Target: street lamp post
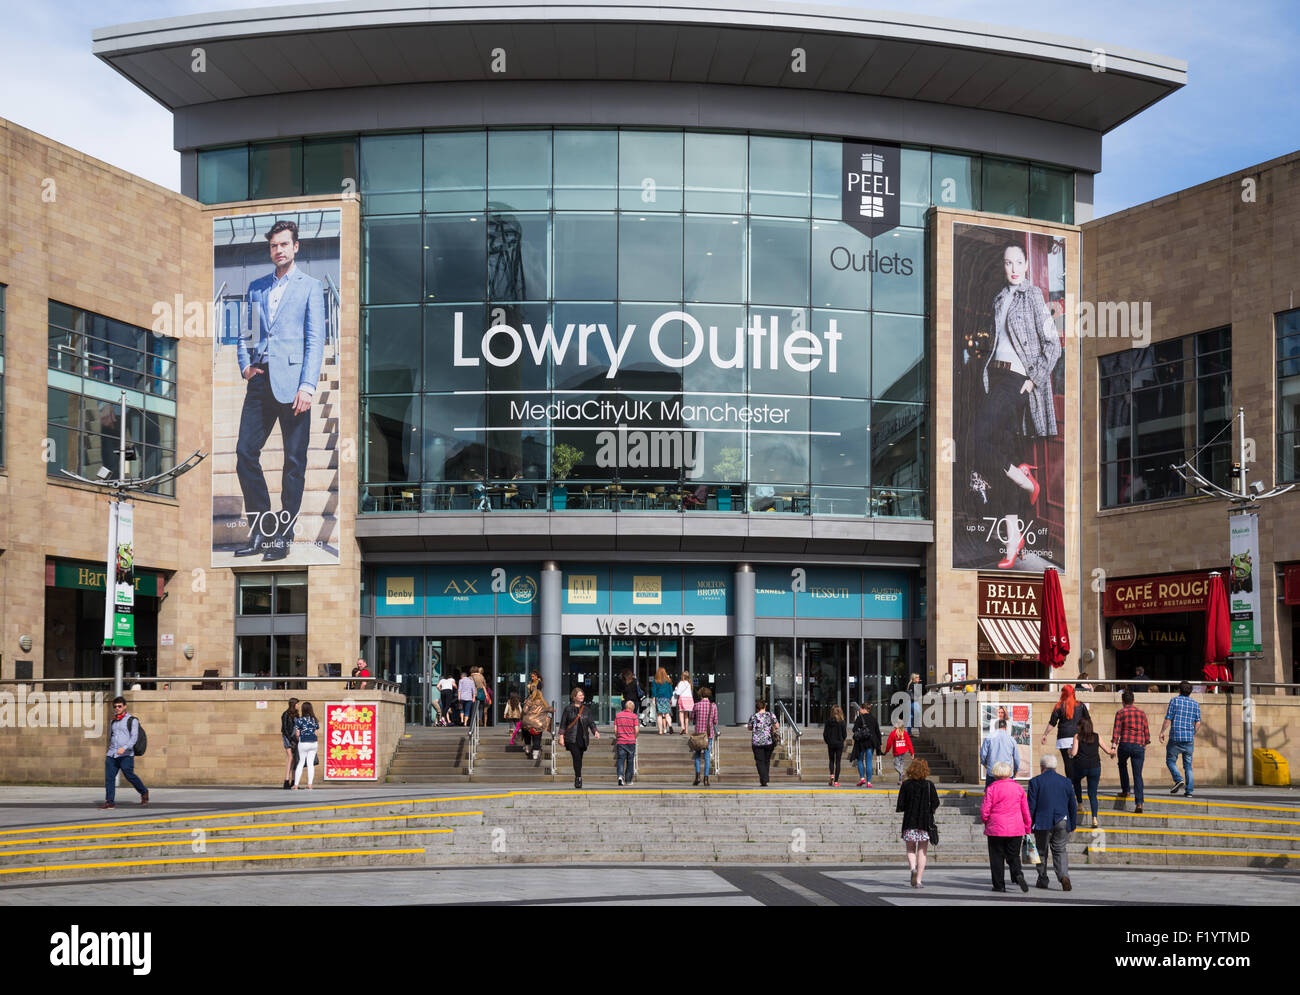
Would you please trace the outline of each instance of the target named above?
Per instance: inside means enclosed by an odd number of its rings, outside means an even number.
[[[128,449],[126,436],[127,412],[127,392],[123,389],[120,393],[120,413],[118,463],[116,479],[106,465],[101,467],[95,479],[83,477],[66,469],[61,470],[62,474],[81,483],[91,485],[104,490],[110,497],[108,548],[105,578],[105,616],[112,617],[115,598],[117,546],[117,528],[121,517],[121,506],[129,500],[124,496],[131,492],[149,489],[160,483],[174,479],[198,465],[208,455],[197,450],[184,460],[166,471],[144,478],[127,477],[126,466],[129,459],[135,458],[133,450]],[[123,647],[105,645],[104,651],[113,650],[114,660],[113,692],[115,697],[123,694],[124,660],[126,652]]]
[[[1285,493],[1293,489],[1295,485],[1276,486],[1266,491],[1263,484],[1257,482],[1248,486],[1247,477],[1247,448],[1244,407],[1239,407],[1236,419],[1239,427],[1238,458],[1233,472],[1239,482],[1235,490],[1226,489],[1212,482],[1201,473],[1190,460],[1180,464],[1172,465],[1172,469],[1201,493],[1229,501],[1228,519],[1258,510],[1262,501]],[[1248,652],[1229,654],[1242,663],[1243,691],[1242,714],[1246,785],[1253,786],[1253,710],[1251,666],[1256,653]],[[1263,574],[1264,563],[1261,548],[1259,574]],[[1262,619],[1256,619],[1255,624],[1262,625]]]

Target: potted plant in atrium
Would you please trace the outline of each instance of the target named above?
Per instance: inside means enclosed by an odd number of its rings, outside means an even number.
[[[566,443],[557,443],[553,449],[552,462],[552,476],[557,481],[567,479],[571,476],[573,469],[583,458],[585,453]],[[567,487],[557,484],[553,489],[553,510],[565,510],[567,506]]]
[[[716,480],[728,482],[743,480],[744,467],[743,450],[737,447],[729,447],[719,450],[719,458],[713,467],[714,476]],[[717,491],[717,511],[732,511],[732,493],[730,487],[720,487]]]

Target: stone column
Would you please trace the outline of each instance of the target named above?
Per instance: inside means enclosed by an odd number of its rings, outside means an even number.
[[[563,601],[562,572],[557,561],[544,561],[540,573],[540,670],[543,682],[543,689],[548,701],[558,701],[564,696],[564,690],[561,686],[562,662],[562,607]]]
[[[746,722],[754,710],[756,662],[755,591],[756,574],[750,564],[742,563],[737,566],[734,575],[735,635],[735,664],[734,668],[735,690],[735,719],[738,724]]]

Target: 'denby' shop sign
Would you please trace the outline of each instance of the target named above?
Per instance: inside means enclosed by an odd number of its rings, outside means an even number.
[[[1205,610],[1209,586],[1209,571],[1201,572],[1108,581],[1104,592],[1103,614],[1108,617],[1136,614],[1150,614]]]

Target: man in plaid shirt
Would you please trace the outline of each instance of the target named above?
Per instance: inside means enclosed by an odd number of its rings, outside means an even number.
[[[1142,813],[1144,796],[1143,767],[1145,756],[1145,747],[1150,743],[1149,726],[1146,714],[1134,705],[1134,695],[1130,689],[1122,692],[1123,706],[1115,716],[1112,737],[1112,748],[1118,752],[1119,775],[1121,789],[1118,797],[1122,800],[1127,799],[1129,792],[1128,765],[1132,764],[1135,799],[1135,812]]]
[[[1192,761],[1195,735],[1201,724],[1200,706],[1191,697],[1191,684],[1184,680],[1180,686],[1178,696],[1170,700],[1160,734],[1161,743],[1165,741],[1166,732],[1173,726],[1166,750],[1167,766],[1175,781],[1171,794],[1177,794],[1186,787],[1185,794],[1190,797],[1193,793]],[[1176,761],[1182,755],[1184,777],[1180,777]]]

